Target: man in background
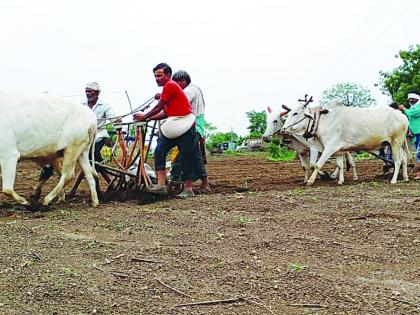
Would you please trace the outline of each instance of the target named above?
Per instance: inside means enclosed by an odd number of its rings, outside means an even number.
[[[97,132],[95,142],[95,162],[102,162],[103,158],[101,154],[101,150],[110,137],[106,128],[107,122],[117,122],[122,120],[116,116],[113,108],[102,100],[99,96],[101,92],[101,88],[97,82],[92,81],[87,83],[85,88],[85,92],[87,100],[81,104],[84,106],[89,106],[95,114],[97,118]],[[77,189],[84,177],[83,172],[80,171],[72,188],[68,195],[69,197],[73,197],[75,194]],[[96,166],[96,170],[101,174],[105,181],[109,184],[111,179],[105,169],[101,168],[100,166]]]
[[[420,180],[420,91],[416,90],[409,90],[407,97],[409,105],[409,108],[407,108],[403,105],[399,105],[398,108],[408,117],[409,123],[409,131],[413,134],[414,138],[415,153],[416,159],[415,169],[416,171],[414,179],[416,180]]]
[[[193,161],[194,178],[201,178],[201,190],[204,192],[210,192],[211,190],[208,181],[208,174],[205,167],[205,148],[204,144],[205,130],[205,120],[204,116],[205,112],[205,104],[202,91],[198,86],[191,84],[191,80],[190,76],[186,71],[180,70],[173,74],[172,79],[180,85],[187,97],[191,105],[193,113],[196,117],[195,124],[195,132],[193,154]],[[181,168],[180,166],[182,155],[178,154],[172,167],[171,174],[173,179],[182,181]]]

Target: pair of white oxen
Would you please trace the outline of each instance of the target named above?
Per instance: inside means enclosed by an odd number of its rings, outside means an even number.
[[[94,143],[97,127],[97,118],[91,109],[69,100],[46,95],[36,96],[0,93],[0,162],[2,177],[2,192],[13,197],[17,202],[23,205],[31,205],[28,200],[17,194],[14,190],[17,162],[21,159],[33,160],[42,166],[53,165],[56,170],[61,170],[61,176],[56,186],[45,197],[42,204],[47,205],[57,196],[64,200],[64,187],[75,177],[75,163],[78,162],[85,175],[90,189],[93,206],[97,206],[99,202],[95,185],[96,172],[89,162],[89,151],[92,146],[92,161],[94,153]],[[40,179],[36,189],[40,195],[40,190],[45,181]]]
[[[375,151],[387,144],[391,146],[394,163],[394,172],[390,183],[396,183],[401,164],[403,168],[403,181],[408,181],[407,163],[408,157],[408,148],[406,140],[406,135],[408,128],[408,119],[403,113],[388,106],[363,108],[347,107],[335,100],[321,107],[313,108],[302,104],[291,110],[286,107],[287,113],[287,118],[282,117],[286,112],[274,112],[269,108],[267,118],[267,128],[263,138],[267,140],[276,135],[287,134],[291,136],[290,147],[298,153],[305,173],[305,183],[311,186],[327,160],[332,156],[336,155],[337,170],[339,174],[338,184],[342,184],[344,180],[344,159],[346,155],[353,170],[353,179],[358,180],[353,160],[349,151],[363,150],[368,151]],[[308,180],[308,172],[312,167],[313,171]],[[318,160],[319,152],[321,155]]]

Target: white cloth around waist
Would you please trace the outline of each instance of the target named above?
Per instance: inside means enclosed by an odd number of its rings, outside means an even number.
[[[184,116],[172,116],[166,119],[167,120],[163,123],[162,123],[160,128],[162,133],[165,137],[170,139],[174,139],[182,135],[190,129],[193,125],[196,117],[191,112],[191,114]]]

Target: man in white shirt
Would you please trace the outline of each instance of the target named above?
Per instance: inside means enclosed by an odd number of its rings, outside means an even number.
[[[87,83],[85,90],[87,100],[81,104],[84,106],[89,106],[93,110],[97,117],[97,133],[95,141],[95,161],[100,163],[103,159],[101,153],[101,149],[102,149],[107,139],[111,138],[110,137],[106,128],[108,121],[115,122],[119,121],[121,119],[116,118],[115,112],[111,106],[99,98],[99,96],[101,89],[97,82],[92,81],[92,82]],[[71,197],[75,195],[77,187],[79,186],[84,177],[83,173],[81,171],[77,177],[75,182],[71,190],[68,195]],[[96,170],[101,174],[105,181],[109,184],[112,181],[108,174],[103,168],[96,166]]]
[[[199,87],[191,83],[191,79],[189,75],[186,71],[180,70],[173,74],[172,79],[180,85],[187,97],[191,105],[193,113],[196,117],[195,124],[195,134],[193,156],[193,162],[194,178],[201,178],[201,188],[202,192],[210,192],[211,190],[208,181],[208,174],[205,167],[205,148],[204,144],[205,134],[205,120],[204,116],[205,112],[205,104],[202,91]],[[178,180],[181,174],[181,170],[179,164],[182,156],[178,155],[172,168],[171,175],[173,179]]]

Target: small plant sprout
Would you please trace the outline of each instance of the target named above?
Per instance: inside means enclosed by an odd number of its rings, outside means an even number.
[[[297,196],[303,194],[304,190],[300,188],[296,188],[289,191],[289,196]]]
[[[118,231],[122,231],[125,227],[124,223],[120,222],[116,224],[115,225],[115,230]]]
[[[289,263],[288,265],[289,271],[296,272],[300,272],[304,270],[307,267],[298,263]]]
[[[72,276],[70,277],[75,277],[79,276],[79,273],[75,268],[71,267],[62,267],[61,270],[66,274]]]
[[[241,216],[237,217],[236,222],[238,225],[243,226],[244,226],[250,223],[251,222],[251,218],[248,218],[250,217],[239,215]]]

